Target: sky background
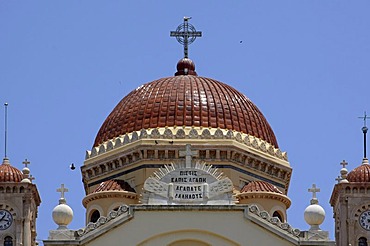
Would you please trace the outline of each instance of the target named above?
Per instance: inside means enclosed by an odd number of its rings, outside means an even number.
[[[190,46],[189,57],[195,62],[198,75],[222,81],[241,91],[259,107],[273,128],[281,149],[287,151],[293,172],[288,195],[293,202],[288,212],[288,222],[295,228],[306,230],[310,227],[304,222],[303,213],[311,198],[307,190],[314,182],[322,190],[317,196],[327,215],[321,229],[330,231],[330,238],[334,238],[334,227],[329,199],[343,159],[349,161],[349,171],[361,164],[363,153],[362,117],[366,109],[370,112],[369,84],[370,78],[370,0],[347,1],[296,0],[286,1],[97,1],[92,0],[64,1],[11,1],[1,0],[0,5],[0,103],[8,102],[8,156],[12,165],[20,169],[25,158],[31,161],[30,167],[42,199],[37,222],[38,239],[47,239],[49,230],[57,228],[51,217],[52,209],[57,205],[60,194],[55,192],[62,182],[69,190],[65,198],[76,214],[69,228],[78,229],[84,226],[85,212],[81,202],[84,194],[79,168],[83,163],[86,150],[90,150],[101,124],[119,101],[132,90],[143,84],[175,73],[177,61],[183,56],[183,47],[168,34],[183,22],[183,16],[193,17],[190,23],[204,34]],[[0,154],[4,155],[4,131],[0,130]],[[0,129],[4,129],[4,110],[0,110]],[[78,167],[74,172],[68,168],[72,162]]]

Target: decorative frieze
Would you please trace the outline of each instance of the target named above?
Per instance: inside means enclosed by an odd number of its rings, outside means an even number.
[[[204,128],[184,127],[180,128],[176,127],[167,127],[163,128],[157,128],[132,132],[108,141],[94,148],[90,151],[87,151],[85,159],[89,159],[125,145],[132,143],[141,139],[191,139],[235,139],[237,142],[242,143],[257,150],[261,151],[270,155],[286,161],[288,160],[287,153],[284,152],[265,141],[250,135],[230,130],[226,130],[210,128]]]

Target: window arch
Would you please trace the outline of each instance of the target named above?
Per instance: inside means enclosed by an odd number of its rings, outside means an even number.
[[[273,212],[273,213],[272,217],[276,217],[279,218],[280,222],[284,222],[282,214],[278,211],[277,211]]]
[[[7,246],[13,246],[13,238],[10,236],[6,236],[4,239],[4,244],[2,245]]]
[[[362,238],[359,238],[358,242],[358,246],[368,246],[367,239],[364,237],[360,237]]]
[[[90,218],[90,222],[94,222],[93,223],[97,222],[100,217],[100,212],[98,210],[94,210],[91,215]]]

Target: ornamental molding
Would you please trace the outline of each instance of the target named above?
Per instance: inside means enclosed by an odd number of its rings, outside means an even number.
[[[175,211],[190,210],[194,211],[194,209],[200,212],[197,208],[204,208],[200,210],[225,210],[244,209],[244,216],[248,219],[252,221],[261,225],[261,223],[265,224],[264,228],[277,232],[278,231],[286,235],[289,235],[292,239],[297,240],[301,232],[299,229],[293,228],[290,224],[281,222],[278,217],[273,217],[266,211],[261,211],[257,205],[253,204],[245,206],[240,207],[237,205],[229,205],[225,206],[215,205],[199,205],[193,206],[189,205],[171,206],[165,206],[161,205],[157,206],[153,205],[141,206],[136,206],[132,207],[124,204],[119,207],[117,211],[114,210],[110,211],[107,217],[101,216],[95,223],[91,222],[86,225],[85,227],[75,231],[76,240],[79,237],[88,237],[92,233],[97,232],[101,232],[100,228],[112,223],[122,223],[132,218],[134,213],[134,209],[149,209],[149,211],[159,210],[163,210],[172,211],[176,207]]]
[[[251,148],[277,158],[281,160],[288,161],[288,156],[286,152],[282,152],[279,148],[276,148],[271,144],[259,138],[243,133],[231,130],[227,130],[218,128],[188,127],[182,126],[184,127],[169,127],[149,129],[144,129],[125,134],[105,142],[97,146],[86,152],[85,160],[92,158],[116,149],[143,139],[165,139],[169,140],[184,139],[226,139],[233,140]]]
[[[285,223],[281,222],[279,218],[270,216],[270,214],[266,211],[260,211],[257,205],[253,204],[252,205],[248,205],[248,210],[246,213],[246,217],[249,218],[253,216],[253,217],[257,217],[258,221],[263,221],[273,227],[283,231],[297,239],[298,239],[301,232],[299,229],[291,227],[290,223]]]
[[[139,197],[138,196],[136,193],[125,191],[121,191],[114,190],[110,191],[104,191],[92,193],[88,195],[84,198],[82,202],[84,207],[86,208],[89,203],[95,200],[111,198],[123,198],[135,200]]]
[[[291,202],[289,198],[286,196],[285,195],[272,192],[244,192],[236,195],[236,197],[239,201],[243,200],[252,199],[265,199],[276,200],[283,203],[286,207],[287,209],[291,206]]]
[[[120,218],[125,219],[127,219],[133,216],[130,211],[129,206],[128,206],[124,204],[119,207],[117,211],[114,210],[110,211],[107,217],[103,216],[101,216],[95,223],[91,222],[90,222],[86,225],[87,226],[76,231],[76,236],[81,237],[96,230],[109,222],[114,219]]]

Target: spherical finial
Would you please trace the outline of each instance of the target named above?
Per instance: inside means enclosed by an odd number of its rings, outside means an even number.
[[[182,58],[177,64],[177,71],[175,74],[175,76],[184,75],[193,75],[197,76],[197,74],[195,71],[195,65],[193,61],[191,59],[187,58]]]
[[[319,227],[323,222],[325,218],[325,212],[323,208],[318,204],[311,204],[305,209],[304,214],[304,218],[307,224],[308,224],[311,226],[310,231],[315,230],[321,230]]]
[[[66,200],[63,193],[68,192],[68,189],[64,187],[64,184],[61,184],[61,187],[56,190],[61,193],[61,196],[59,200],[59,205],[58,205],[53,209],[52,216],[55,223],[59,226],[58,229],[67,229],[67,225],[72,221],[73,217],[73,210],[66,204]]]
[[[73,211],[67,204],[63,203],[62,203],[58,205],[53,209],[52,215],[54,222],[59,226],[58,229],[67,229],[67,225],[70,224],[73,218]]]
[[[21,182],[24,183],[32,183],[30,179],[29,180],[30,173],[30,169],[28,167],[24,167],[22,170],[23,176],[23,178]]]
[[[307,223],[311,226],[310,231],[314,231],[321,230],[319,227],[323,222],[325,218],[325,212],[323,208],[318,204],[318,200],[316,196],[316,192],[320,192],[320,191],[319,187],[318,189],[314,183],[312,186],[313,187],[308,189],[309,192],[312,192],[312,196],[313,196],[310,202],[311,204],[305,209],[304,214],[304,218]]]

